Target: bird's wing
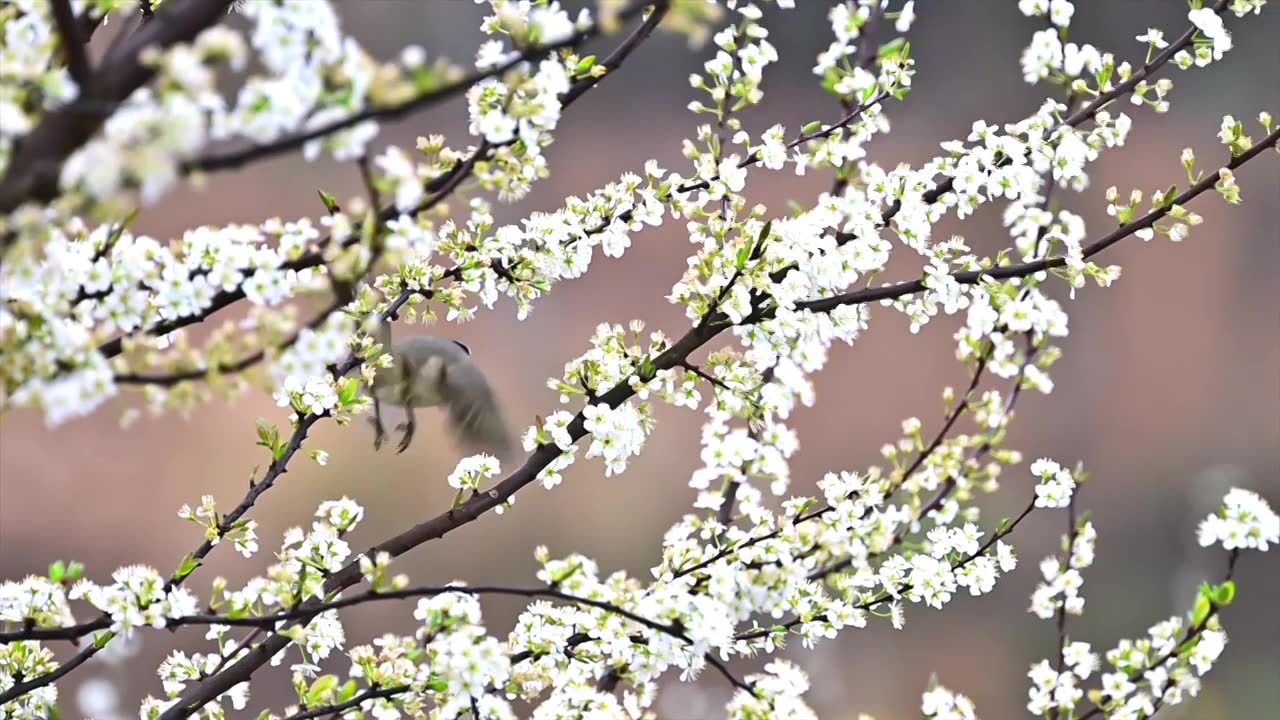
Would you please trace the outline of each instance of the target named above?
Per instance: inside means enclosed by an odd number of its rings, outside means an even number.
[[[504,460],[510,457],[512,450],[512,441],[494,393],[483,373],[475,362],[468,358],[448,364],[444,374],[444,393],[448,407],[449,425],[458,442],[469,452],[485,452]]]

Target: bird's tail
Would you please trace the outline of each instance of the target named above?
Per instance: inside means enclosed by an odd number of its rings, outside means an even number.
[[[462,364],[449,367],[449,386],[453,390],[449,395],[449,425],[460,446],[467,452],[485,452],[504,461],[511,459],[515,448],[498,400],[480,372],[473,364]]]
[[[501,410],[491,396],[482,402],[454,402],[449,405],[449,423],[460,446],[468,453],[488,453],[503,461],[509,460],[514,454],[513,442]]]

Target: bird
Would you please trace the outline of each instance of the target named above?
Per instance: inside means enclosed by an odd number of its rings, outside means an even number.
[[[393,366],[381,370],[375,375],[371,390],[374,413],[370,421],[375,431],[374,450],[380,450],[386,434],[381,417],[381,403],[403,407],[408,419],[395,430],[403,432],[396,452],[403,453],[411,445],[416,427],[415,409],[444,406],[447,411],[449,427],[458,444],[469,453],[488,453],[503,461],[511,456],[513,444],[503,413],[494,391],[485,374],[472,357],[470,348],[460,341],[438,336],[413,336],[391,343],[389,325],[383,324],[378,334],[393,358]]]

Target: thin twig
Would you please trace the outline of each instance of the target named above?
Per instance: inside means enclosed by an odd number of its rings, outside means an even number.
[[[532,62],[557,50],[576,46],[597,35],[602,31],[598,23],[593,23],[586,28],[557,43],[525,49],[515,57],[495,67],[481,71],[474,71],[460,78],[397,105],[370,108],[333,122],[268,143],[225,152],[207,154],[186,163],[181,168],[183,173],[200,172],[206,173],[238,168],[254,162],[297,150],[312,141],[338,132],[366,121],[381,120],[392,120],[407,116],[465,93],[468,89],[486,79],[499,76],[520,65]],[[633,3],[617,13],[620,19],[630,19],[650,4],[646,1]]]

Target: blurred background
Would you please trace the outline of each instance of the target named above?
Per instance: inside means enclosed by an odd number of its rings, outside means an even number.
[[[1190,606],[1198,580],[1221,577],[1226,558],[1195,543],[1195,526],[1231,485],[1249,486],[1280,505],[1280,233],[1276,220],[1280,167],[1272,154],[1237,171],[1245,203],[1231,208],[1210,192],[1192,205],[1206,221],[1182,244],[1125,240],[1098,259],[1125,268],[1112,289],[1086,288],[1069,307],[1071,326],[1051,397],[1032,393],[1020,402],[1009,442],[1031,459],[1083,460],[1092,477],[1079,499],[1099,527],[1098,562],[1085,575],[1086,616],[1071,622],[1070,635],[1103,650]],[[189,418],[146,419],[121,430],[119,411],[143,402],[130,393],[93,416],[50,431],[33,413],[0,418],[0,578],[17,579],[60,558],[81,560],[98,582],[122,564],[147,563],[167,572],[202,538],[174,512],[210,492],[224,509],[235,506],[263,452],[254,446],[254,417],[287,424],[269,397],[254,391],[230,403],[214,402]],[[822,718],[915,717],[931,675],[975,700],[983,718],[1024,717],[1028,665],[1054,652],[1055,627],[1026,613],[1040,558],[1055,551],[1066,517],[1044,512],[1013,536],[1022,564],[982,600],[959,596],[943,613],[912,606],[902,632],[881,622],[805,651],[798,644],[786,651],[812,675],[810,702]],[[627,473],[606,480],[597,461],[578,462],[554,492],[531,485],[504,516],[491,515],[414,551],[396,565],[416,582],[533,583],[533,547],[545,543],[555,556],[580,551],[598,559],[603,574],[619,569],[644,577],[659,556],[662,532],[690,507],[700,414],[659,406],[657,430]],[[447,332],[470,344],[505,399],[512,423],[521,429],[559,404],[544,382],[584,349],[595,324],[639,318],[676,336],[688,326],[680,310],[664,301],[691,250],[678,222],[638,234],[625,258],[600,260],[585,278],[563,284],[520,323],[507,303]],[[803,444],[792,464],[795,493],[809,493],[823,472],[878,464],[880,445],[897,437],[902,418],[920,416],[929,434],[941,423],[940,391],[967,381],[950,339],[960,318],[940,318],[913,336],[901,314],[875,307],[870,331],[852,348],[838,347],[818,382],[818,403],[792,417]],[[870,145],[871,158],[885,165],[926,160],[946,139],[963,138],[976,118],[1000,123],[1025,117],[1058,88],[1024,84],[1016,59],[1038,26],[1005,1],[919,2],[911,38],[919,72],[907,101],[887,106],[894,129]],[[366,427],[321,423],[308,442],[333,454],[327,468],[301,458],[254,510],[263,551],[250,562],[220,548],[188,583],[204,597],[215,574],[237,583],[262,571],[285,528],[308,524],[318,502],[348,494],[366,505],[367,516],[350,541],[355,551],[448,508],[452,494],[444,479],[458,457],[432,411],[406,454],[373,453]],[[553,174],[517,205],[498,207],[499,221],[514,222],[532,210],[551,210],[653,159],[688,173],[679,145],[700,121],[683,108],[692,95],[685,78],[710,55],[662,32],[566,114],[548,156]],[[1124,105],[1136,121],[1127,147],[1107,152],[1089,171],[1095,185],[1083,195],[1063,193],[1067,207],[1089,219],[1092,239],[1107,231],[1104,187],[1154,189],[1184,178],[1178,152],[1189,144],[1207,169],[1226,156],[1215,136],[1223,113],[1242,118],[1256,138],[1259,110],[1280,114],[1280,9],[1228,22],[1237,48],[1208,70],[1164,70],[1175,82],[1170,115]],[[1236,573],[1242,592],[1224,615],[1231,642],[1195,703],[1161,713],[1171,718],[1272,718],[1280,704],[1280,625],[1275,612],[1280,563],[1274,554],[1245,554]],[[319,215],[316,187],[346,198],[361,193],[357,168],[288,157],[211,178],[206,188],[176,193],[138,218],[137,231],[167,239],[194,225]],[[743,117],[750,131],[840,117],[839,107],[818,89],[809,68],[831,38],[822,3],[804,1],[770,25],[783,60],[766,71],[766,102]],[[338,2],[346,27],[382,58],[411,42],[466,64],[478,41],[481,10],[471,2]],[[1140,63],[1145,49],[1133,37],[1154,26],[1174,38],[1188,25],[1183,0],[1078,2],[1070,38]],[[206,649],[198,629],[175,634],[145,633],[130,655],[93,661],[63,687],[64,717],[81,717],[77,683],[101,678],[119,689],[119,717],[133,716],[140,697],[163,694],[154,670],[171,648]],[[660,718],[720,717],[729,689],[712,673],[694,685],[667,682],[657,706]],[[828,175],[759,171],[752,172],[748,197],[782,213],[788,200],[809,201],[830,184]],[[465,104],[457,101],[385,128],[374,149],[434,131],[466,145]],[[350,613],[348,647],[413,623],[409,604],[384,604]],[[946,221],[936,236],[960,233],[984,253],[1008,243],[995,208],[962,222]],[[986,505],[987,524],[1022,507],[1030,491],[1019,470]],[[251,709],[280,708],[292,699],[282,668],[255,681]],[[486,624],[502,638],[520,604],[486,600]],[[590,48],[602,56],[617,40],[606,37]]]

